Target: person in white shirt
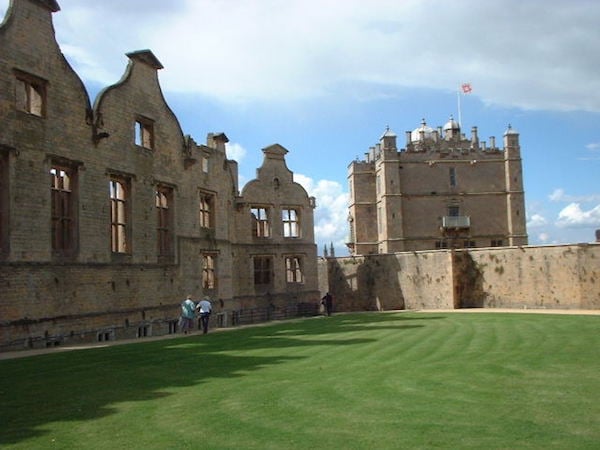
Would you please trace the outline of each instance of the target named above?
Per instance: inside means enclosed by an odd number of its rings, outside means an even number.
[[[196,308],[200,315],[200,320],[203,332],[203,334],[206,334],[208,330],[208,326],[210,315],[212,311],[212,307],[209,296],[205,296],[198,304]]]

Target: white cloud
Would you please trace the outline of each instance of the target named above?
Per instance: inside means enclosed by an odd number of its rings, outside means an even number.
[[[556,188],[548,197],[550,201],[557,202],[564,201],[565,191],[561,188]]]
[[[600,142],[593,142],[585,145],[585,148],[590,152],[591,156],[578,157],[577,159],[581,161],[600,161]]]
[[[543,243],[547,243],[549,241],[550,237],[548,233],[540,233],[538,236],[538,240]]]
[[[588,1],[567,2],[556,0],[504,0],[500,2],[425,0],[346,0],[341,8],[339,0],[309,0],[216,2],[212,0],[141,0],[91,2],[61,0],[62,11],[54,15],[58,40],[84,80],[103,84],[114,83],[124,71],[126,60],[123,53],[149,47],[166,67],[160,74],[164,90],[203,94],[225,102],[252,100],[281,102],[310,97],[353,95],[360,97],[381,95],[408,88],[431,88],[454,91],[461,81],[471,80],[475,94],[488,104],[536,109],[600,111],[600,83],[597,50],[600,46],[600,2]],[[7,0],[0,0],[0,9],[6,9]]]
[[[563,228],[592,227],[600,227],[600,204],[590,210],[586,211],[582,210],[579,203],[571,203],[562,210],[560,212],[556,222],[556,226]]]
[[[562,188],[557,188],[547,197],[553,202],[567,202],[576,203],[595,202],[600,201],[600,194],[593,194],[577,196],[567,194]]]
[[[247,153],[246,149],[241,145],[237,143],[232,142],[228,142],[226,145],[226,154],[228,159],[234,160],[239,163],[244,159]]]
[[[329,248],[330,243],[334,244],[336,255],[340,256],[348,253],[345,244],[347,238],[348,230],[347,219],[349,194],[343,191],[343,187],[340,183],[329,180],[320,180],[316,182],[311,178],[301,174],[294,174],[294,180],[305,188],[310,196],[314,196],[316,199],[317,207],[314,214],[315,228],[315,240],[318,246],[319,254],[325,244]]]
[[[527,227],[530,228],[541,227],[546,225],[547,224],[547,220],[542,215],[538,214],[533,214],[527,223]]]

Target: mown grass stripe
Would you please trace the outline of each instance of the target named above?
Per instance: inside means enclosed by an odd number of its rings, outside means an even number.
[[[0,445],[4,448],[112,448],[116,445],[134,448],[254,448],[258,449],[373,448],[594,448],[600,438],[600,393],[598,387],[600,317],[504,314],[422,313],[401,312],[339,315],[176,339],[0,361]]]

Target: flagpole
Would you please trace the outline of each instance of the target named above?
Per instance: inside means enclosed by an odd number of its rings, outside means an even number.
[[[458,123],[461,128],[462,128],[462,119],[461,102],[460,100],[461,94],[467,94],[471,93],[472,89],[470,81],[466,83],[462,83],[459,87],[457,92],[458,114]]]
[[[459,89],[457,89],[457,95],[458,113],[458,121],[459,127],[463,128],[462,127],[462,123],[461,106],[460,95],[461,97],[460,90],[461,90],[459,86]]]

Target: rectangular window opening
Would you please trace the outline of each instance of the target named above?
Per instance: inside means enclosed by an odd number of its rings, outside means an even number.
[[[448,206],[448,216],[453,217],[458,217],[460,214],[460,210],[459,206],[451,205],[452,206]]]
[[[102,331],[104,332],[99,332],[97,335],[97,341],[100,342],[104,342],[112,340],[112,331]]]
[[[173,256],[173,210],[172,206],[173,192],[172,188],[164,186],[158,186],[155,193],[155,205],[157,213],[157,248],[159,256]]]
[[[303,283],[302,260],[299,256],[290,256],[285,258],[286,270],[286,281],[289,283]]]
[[[128,222],[129,212],[129,180],[112,178],[109,183],[111,210],[111,249],[113,253],[130,253],[129,234],[129,226]]]
[[[0,151],[0,254],[7,254],[9,246],[9,201],[8,164],[9,158],[7,153]]]
[[[143,325],[138,327],[137,336],[139,338],[150,336],[150,326],[148,325]]]
[[[135,122],[135,144],[142,147],[149,149],[154,149],[154,123],[152,120],[144,118],[138,118]]]
[[[270,226],[268,212],[267,208],[263,207],[251,207],[252,223],[252,231],[254,237],[270,237]]]
[[[449,182],[451,187],[456,187],[457,185],[456,169],[454,168],[449,168]]]
[[[50,167],[51,207],[52,249],[54,253],[65,255],[73,252],[76,247],[76,208],[75,203],[76,191],[75,187],[76,175],[77,173],[75,168],[55,164]]]
[[[202,283],[203,289],[216,289],[216,272],[215,268],[216,262],[216,258],[214,255],[206,254],[203,256],[202,279]]]
[[[199,221],[200,227],[205,228],[213,228],[213,207],[214,201],[212,195],[204,193],[200,193],[199,204]]]
[[[299,216],[297,209],[282,209],[283,233],[284,237],[289,238],[296,238],[300,237]]]
[[[254,268],[254,285],[270,285],[272,282],[272,257],[268,256],[257,256],[253,258]]]
[[[32,75],[19,71],[16,73],[16,108],[21,111],[40,117],[45,117],[46,113],[46,89],[47,83],[46,81]]]

